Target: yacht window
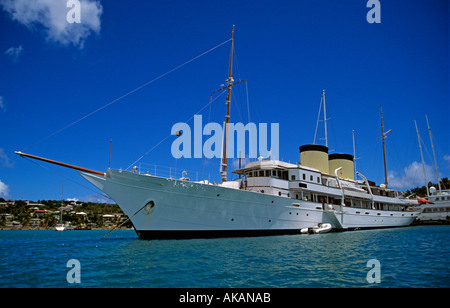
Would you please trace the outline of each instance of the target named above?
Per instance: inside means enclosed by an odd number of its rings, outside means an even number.
[[[294,174],[293,176],[292,174],[291,179],[293,181],[296,179]]]
[[[281,192],[278,192],[278,195],[281,196]]]
[[[302,174],[303,178],[303,180],[306,180],[306,174]]]
[[[259,171],[259,176],[262,177],[264,176],[264,171]]]
[[[281,170],[278,170],[278,177],[282,178],[281,177]]]
[[[271,171],[270,170],[266,170],[266,177],[270,177],[271,173]]]
[[[248,172],[247,177],[252,177],[253,176],[253,172]]]
[[[276,174],[277,176],[276,170],[272,170],[272,176],[276,177]]]
[[[313,177],[314,176],[310,175],[310,181],[313,181]]]
[[[321,184],[319,183],[321,183],[320,178],[321,177],[317,177],[317,183]]]

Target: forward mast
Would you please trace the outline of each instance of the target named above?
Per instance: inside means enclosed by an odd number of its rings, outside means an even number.
[[[225,119],[225,133],[224,140],[223,155],[223,159],[221,165],[221,169],[220,173],[221,173],[222,182],[227,182],[227,164],[228,156],[227,158],[228,146],[229,130],[230,116],[231,94],[232,86],[234,82],[232,71],[233,56],[234,40],[234,24],[232,28],[231,45],[230,58],[229,71],[229,75],[226,81],[228,92],[226,101],[227,109],[227,113]]]

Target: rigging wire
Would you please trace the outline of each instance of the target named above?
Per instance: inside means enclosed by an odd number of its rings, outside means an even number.
[[[49,171],[54,173],[59,176],[74,183],[83,187],[99,195],[108,199],[112,200],[110,197],[105,194],[100,193],[91,188],[80,183],[61,174],[37,162],[26,157],[22,156],[25,159]]]
[[[250,120],[250,113],[249,102],[248,87],[248,83],[246,79],[246,95],[247,109],[248,119],[248,123],[252,122]]]
[[[137,163],[155,149],[166,140],[173,135],[171,134],[169,134],[144,154],[124,170],[129,170],[131,167]],[[184,122],[186,123],[193,119],[195,115],[199,114],[202,111],[207,107],[209,106],[222,95],[226,92],[224,88],[218,96],[211,100],[203,107],[198,111],[195,113],[186,121]]]
[[[321,112],[322,104],[323,97],[321,95],[321,99],[320,102],[318,115],[317,119],[315,132],[314,137],[313,144],[315,144],[317,134],[318,126],[320,120],[320,116]]]
[[[201,57],[223,45],[231,41],[231,38],[217,45],[187,61],[166,72],[151,80],[132,90],[109,102],[103,106],[91,112],[77,120],[56,131],[53,133],[29,146],[24,148],[22,151],[24,151],[58,134],[68,128],[87,118],[100,111],[122,99],[147,86],[152,83],[173,72],[188,64]]]

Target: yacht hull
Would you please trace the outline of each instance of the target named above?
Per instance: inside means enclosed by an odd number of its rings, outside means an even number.
[[[143,239],[174,239],[197,238],[276,235],[287,234],[300,234],[300,229],[316,226],[324,220],[324,211],[315,204],[303,204],[293,203],[293,199],[219,186],[138,174],[130,172],[108,169],[105,176],[79,172],[83,177],[113,199],[131,220],[139,237]]]
[[[416,211],[392,211],[367,209],[338,206],[334,205],[336,211],[330,211],[327,217],[329,221],[326,222],[331,223],[339,229],[343,231],[349,230],[372,229],[380,228],[401,227],[409,226],[419,216],[420,212]]]

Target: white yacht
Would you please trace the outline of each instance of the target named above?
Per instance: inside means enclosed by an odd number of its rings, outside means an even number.
[[[425,115],[427,125],[431,144],[438,183],[438,190],[434,187],[427,187],[429,186],[422,149],[421,140],[416,120],[414,120],[422,163],[427,194],[428,199],[417,196],[417,203],[412,200],[417,209],[421,210],[422,212],[417,219],[415,223],[422,224],[450,224],[450,190],[446,189],[441,186],[441,180],[438,168],[431,130],[427,115]]]
[[[300,147],[300,164],[292,164],[276,160],[261,160],[252,162],[233,172],[243,177],[231,181],[227,180],[227,160],[228,128],[223,141],[223,158],[221,164],[222,183],[212,184],[207,181],[193,182],[185,177],[178,179],[159,177],[148,173],[140,174],[137,170],[127,171],[108,169],[104,172],[95,171],[16,151],[19,156],[27,157],[75,169],[87,180],[109,196],[116,202],[130,219],[139,237],[145,239],[183,238],[274,235],[285,234],[300,234],[302,229],[325,230],[324,224],[330,224],[334,230],[352,230],[357,229],[408,226],[420,213],[409,211],[409,204],[399,199],[394,191],[382,186],[376,187],[366,180],[357,182],[353,177],[353,156],[345,154],[328,154],[328,147],[314,144]],[[226,123],[230,122],[230,109],[231,87],[238,82],[234,83],[232,72],[233,34],[231,39],[230,70],[226,85],[223,89],[228,89]]]
[[[399,192],[386,188],[385,185],[376,186],[373,182],[367,181],[363,175],[359,173],[364,181],[354,181],[354,175],[353,156],[348,154],[328,154],[328,147],[312,144],[300,146],[300,163],[296,165],[289,164],[285,165],[288,169],[287,174],[280,173],[274,167],[280,162],[268,161],[262,161],[249,163],[243,168],[233,172],[244,176],[242,189],[290,198],[294,207],[299,208],[308,207],[323,211],[323,223],[330,223],[335,230],[355,230],[373,228],[409,226],[420,213],[419,211],[411,211],[412,207],[410,203],[403,201]],[[279,182],[280,175],[283,180],[279,185],[274,184]]]
[[[422,212],[417,219],[415,223],[420,224],[450,224],[450,190],[441,190],[437,191],[435,187],[430,187],[430,193],[427,200],[422,198],[418,198],[418,204],[416,208],[421,210]]]

